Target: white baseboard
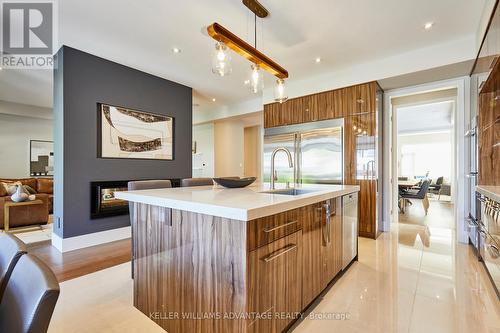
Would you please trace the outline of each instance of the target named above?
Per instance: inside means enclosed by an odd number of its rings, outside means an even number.
[[[131,238],[131,226],[94,233],[73,237],[67,238],[62,238],[54,233],[52,235],[52,245],[56,248],[62,253],[84,248],[102,244],[120,240],[124,239]]]

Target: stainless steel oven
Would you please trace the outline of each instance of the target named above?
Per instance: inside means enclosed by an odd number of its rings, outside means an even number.
[[[498,297],[500,298],[500,224],[499,211],[500,209],[498,203],[478,193],[477,194],[477,200],[476,207],[479,207],[478,224],[478,228],[479,258],[483,263],[495,289]]]

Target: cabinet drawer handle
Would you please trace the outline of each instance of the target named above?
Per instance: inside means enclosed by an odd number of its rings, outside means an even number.
[[[297,249],[297,245],[295,244],[291,244],[284,247],[284,248],[275,252],[264,258],[262,259],[266,262],[270,262],[283,255],[293,250]]]
[[[266,233],[269,233],[279,229],[282,228],[298,223],[298,220],[294,220],[294,221],[289,222],[282,225],[277,226],[272,228],[262,230]]]

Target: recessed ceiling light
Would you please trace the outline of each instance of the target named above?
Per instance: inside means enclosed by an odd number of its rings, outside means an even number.
[[[425,23],[424,27],[427,31],[428,30],[432,28],[434,23],[432,22],[428,22],[426,23]]]
[[[174,47],[173,49],[172,47],[172,52],[175,53],[181,53],[181,49],[176,47]]]
[[[216,100],[216,98],[212,98],[212,102],[215,102]]]
[[[246,85],[250,84],[250,80],[245,80],[244,83]]]
[[[319,57],[318,56],[315,60],[316,63],[320,63],[321,62],[321,58]]]

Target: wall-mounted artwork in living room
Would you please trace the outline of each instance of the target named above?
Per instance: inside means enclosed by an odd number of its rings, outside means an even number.
[[[160,115],[99,103],[98,106],[98,131],[99,135],[98,142],[98,157],[105,158],[146,159],[173,160],[173,118],[168,116]]]
[[[53,166],[54,156],[54,145],[53,141],[34,140],[30,140],[30,176],[52,176],[54,170]]]

